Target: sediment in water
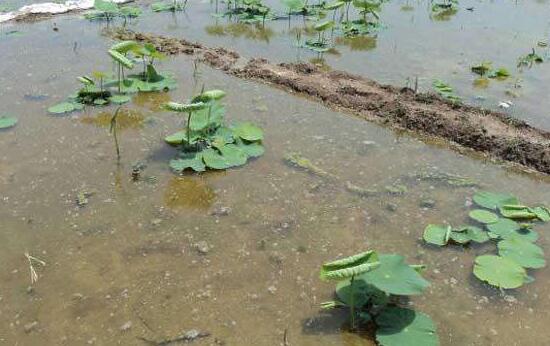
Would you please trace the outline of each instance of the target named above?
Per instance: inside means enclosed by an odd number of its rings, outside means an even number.
[[[365,119],[397,129],[405,129],[422,134],[437,137],[483,153],[491,157],[518,164],[526,168],[550,175],[550,132],[533,127],[526,123],[502,113],[449,101],[433,93],[416,93],[408,88],[398,88],[381,84],[366,78],[341,71],[325,71],[309,63],[291,63],[273,64],[265,59],[255,58],[248,60],[244,59],[236,52],[220,47],[212,48],[185,40],[118,29],[114,31],[109,31],[107,35],[120,40],[132,40],[151,43],[160,51],[170,55],[183,54],[193,56],[210,66],[240,78],[264,82],[301,95],[323,102],[326,106],[342,111],[351,113]]]

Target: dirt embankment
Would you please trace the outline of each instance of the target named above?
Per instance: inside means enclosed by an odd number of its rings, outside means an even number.
[[[253,59],[246,61],[237,53],[223,48],[210,48],[197,43],[192,43],[185,40],[127,31],[118,31],[108,33],[113,38],[123,40],[133,40],[152,43],[161,51],[167,54],[185,54],[194,56],[201,61],[213,67],[240,78],[261,81],[322,102],[329,107],[354,114],[368,120],[395,128],[408,130],[441,138],[484,153],[492,157],[512,162],[550,175],[550,132],[532,127],[524,122],[510,117],[505,114],[451,102],[431,93],[415,93],[412,89],[387,86],[359,76],[340,71],[325,72],[310,63],[294,63],[272,64],[264,59]]]

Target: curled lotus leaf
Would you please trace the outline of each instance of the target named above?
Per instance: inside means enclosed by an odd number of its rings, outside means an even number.
[[[469,217],[478,222],[485,224],[492,224],[498,221],[498,219],[499,219],[497,215],[489,211],[481,209],[477,209],[470,211],[469,216]]]
[[[380,264],[377,253],[374,251],[370,250],[365,252],[364,252],[341,259],[323,264],[320,273],[320,278],[324,280],[344,280],[361,274],[377,268]]]
[[[520,264],[509,258],[493,255],[484,255],[476,257],[473,272],[476,277],[481,280],[499,288],[510,289],[516,288],[522,286],[529,278],[524,268]]]
[[[532,211],[528,206],[518,205],[504,205],[499,208],[500,213],[505,217],[512,219],[533,219],[537,218],[537,214]]]
[[[164,108],[171,111],[178,112],[183,112],[185,113],[194,112],[198,111],[207,107],[208,106],[204,103],[200,102],[188,104],[184,104],[173,102],[169,102],[165,104],[164,103],[163,108]]]
[[[134,50],[138,49],[140,46],[136,41],[128,40],[124,41],[122,41],[112,45],[110,49],[112,50],[123,54],[128,52]]]
[[[198,95],[193,98],[192,102],[203,102],[207,103],[207,102],[219,100],[226,96],[226,95],[225,91],[221,90],[208,90],[210,91],[205,91]]]
[[[550,221],[550,210],[547,208],[543,206],[538,206],[533,208],[532,207],[532,212],[535,213],[538,219],[544,222],[546,222]]]
[[[128,58],[119,52],[111,49],[107,51],[111,58],[123,66],[129,69],[131,69],[134,67],[134,63]]]

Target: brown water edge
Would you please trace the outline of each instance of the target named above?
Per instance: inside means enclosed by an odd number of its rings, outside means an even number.
[[[328,110],[320,105],[252,82],[245,82],[201,66],[201,79],[193,84],[191,60],[183,56],[164,61],[159,70],[175,72],[180,88],[168,94],[137,95],[131,106],[143,126],[127,126],[120,134],[122,162],[117,166],[113,143],[102,120],[115,108],[88,109],[83,114],[65,118],[46,117],[45,109],[71,92],[78,85],[73,79],[108,60],[100,44],[83,45],[79,61],[69,54],[71,40],[54,40],[43,46],[44,34],[38,33],[13,49],[25,48],[16,57],[12,53],[3,68],[15,75],[33,73],[33,77],[7,83],[13,88],[0,95],[0,101],[21,117],[17,127],[0,135],[0,181],[0,264],[0,339],[7,344],[110,344],[141,345],[137,337],[160,339],[194,328],[211,332],[212,336],[195,344],[212,344],[216,338],[230,345],[282,345],[285,329],[291,345],[372,345],[370,340],[339,331],[347,316],[319,312],[318,303],[332,298],[333,285],[320,282],[317,276],[321,262],[369,248],[404,254],[410,263],[424,263],[429,267],[426,276],[433,284],[423,297],[413,298],[414,307],[431,315],[437,324],[443,345],[546,344],[550,291],[546,284],[548,268],[533,272],[537,281],[513,293],[517,302],[472,280],[471,267],[476,253],[494,252],[494,246],[437,250],[424,247],[419,240],[424,226],[430,222],[465,223],[465,202],[474,189],[457,189],[407,178],[409,174],[425,171],[443,171],[471,176],[486,189],[514,192],[527,203],[550,202],[547,180],[537,175],[518,175],[495,166],[423,144],[407,136],[397,137],[386,129]],[[229,120],[253,120],[265,129],[267,154],[241,168],[217,173],[176,177],[169,172],[167,162],[176,152],[162,142],[162,137],[181,127],[181,118],[154,107],[168,97],[183,102],[204,84],[211,88],[223,88],[229,92],[226,102]],[[296,150],[339,178],[334,182],[326,181],[284,164],[283,153]],[[384,195],[364,199],[344,190],[346,180],[366,188],[380,188],[401,181],[410,188],[403,196]],[[37,268],[41,278],[30,292],[28,267],[23,254],[26,250],[47,262],[46,268]],[[31,89],[56,89],[50,100],[35,102],[20,101],[22,94]],[[129,175],[134,161],[147,163],[140,182],[132,182]],[[93,192],[84,208],[75,206],[76,195],[82,191]],[[436,200],[436,209],[422,209],[418,202],[427,197]],[[545,229],[540,229],[542,248],[549,247]],[[204,251],[202,240],[210,247],[206,254],[199,253],[197,243]],[[58,72],[55,84],[45,77]],[[27,333],[24,325],[39,322]],[[129,320],[133,323],[127,331],[120,330]],[[231,208],[224,216],[223,207]]]
[[[264,59],[252,59],[243,67],[239,54],[221,47],[210,48],[198,43],[192,43],[184,39],[169,38],[159,35],[136,33],[125,29],[112,31],[109,36],[122,40],[133,40],[155,44],[157,49],[168,54],[177,54],[182,53],[195,56],[209,65],[241,78],[262,81],[319,101],[332,108],[352,113],[368,120],[398,128],[435,136],[487,154],[499,159],[519,164],[546,174],[550,173],[550,133],[542,129],[535,128],[520,120],[512,118],[505,114],[452,102],[432,93],[416,93],[410,89],[383,85],[363,77],[340,71],[327,72],[309,63],[280,64],[275,65]]]

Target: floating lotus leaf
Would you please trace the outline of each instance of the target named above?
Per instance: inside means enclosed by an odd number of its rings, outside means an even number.
[[[203,157],[204,162],[208,168],[217,169],[224,169],[228,168],[232,166],[232,164],[226,160],[223,156],[218,153],[215,149],[210,148],[202,151]]]
[[[429,224],[424,230],[423,239],[428,243],[440,246],[445,246],[448,242],[450,238],[452,230],[450,226],[440,225]]]
[[[533,219],[537,218],[537,214],[532,211],[530,207],[519,205],[504,205],[499,208],[501,214],[505,217],[513,219]]]
[[[471,240],[466,234],[465,232],[457,232],[453,230],[450,235],[450,239],[459,244],[466,244],[470,242]]]
[[[10,128],[16,125],[18,121],[18,119],[14,117],[4,116],[0,116],[0,129],[5,129]]]
[[[383,310],[375,319],[378,328],[376,332],[376,339],[379,345],[384,346],[435,346],[439,345],[439,340],[436,331],[436,327],[430,317],[423,313],[409,309],[397,307],[390,307]]]
[[[202,172],[206,170],[206,167],[202,159],[202,153],[189,153],[191,154],[182,155],[182,158],[176,159],[170,161],[170,166],[175,172],[180,173],[189,168],[197,172]]]
[[[110,102],[116,104],[123,104],[128,102],[132,99],[129,96],[125,95],[114,95],[109,98],[109,100]]]
[[[262,144],[258,143],[253,143],[247,144],[240,140],[240,139],[236,141],[237,146],[242,150],[250,157],[258,157],[263,155],[265,151],[265,150]]]
[[[236,136],[248,141],[258,141],[263,139],[263,130],[255,125],[248,122],[244,122],[232,128]]]
[[[528,278],[527,274],[524,268],[512,259],[493,255],[483,255],[476,258],[473,273],[479,279],[499,288],[512,289],[522,286]]]
[[[514,236],[518,236],[526,240],[533,242],[538,239],[538,234],[534,231],[528,228],[522,228],[522,226],[516,222],[512,220],[505,218],[500,218],[496,223],[485,225],[489,231],[489,235],[493,238],[500,239],[506,239]]]
[[[165,142],[171,145],[176,146],[186,143],[187,143],[187,132],[186,130],[182,130],[175,133],[164,138]],[[200,137],[200,134],[196,132],[191,131],[190,142],[190,144],[194,144]]]
[[[479,243],[483,243],[489,240],[490,238],[488,233],[480,228],[475,226],[473,226],[467,225],[469,226],[464,226],[460,227],[452,232],[451,237],[452,238],[453,238],[453,234],[457,234],[458,233],[462,235],[471,241],[473,241]]]
[[[376,251],[367,251],[362,253],[358,254],[334,261],[323,264],[320,274],[320,278],[324,280],[341,280],[348,279],[374,269],[380,265]]]
[[[416,295],[420,294],[429,286],[429,282],[424,279],[416,270],[404,262],[404,257],[396,254],[381,254],[379,257],[380,266],[374,270],[361,274],[358,278],[375,287],[389,294],[396,295]]]
[[[501,241],[498,244],[499,255],[505,258],[509,258],[525,268],[541,268],[545,266],[544,253],[540,247],[530,242],[519,237],[515,236]]]
[[[48,112],[54,114],[60,114],[69,113],[82,108],[73,103],[67,102],[63,102],[58,104],[57,104],[48,108]]]
[[[93,101],[94,106],[95,105],[99,105],[97,106],[105,105],[109,102],[108,101],[102,98],[98,98]]]
[[[538,206],[533,208],[532,207],[532,212],[535,213],[538,219],[544,222],[546,222],[550,221],[550,210],[547,208],[542,206]]]
[[[237,146],[233,144],[227,144],[219,149],[222,155],[228,163],[233,167],[244,165],[247,161],[248,157],[244,151],[243,151]]]
[[[384,292],[360,279],[355,279],[353,282],[353,286],[354,298],[353,302],[358,309],[359,309],[368,303],[379,306],[383,306],[387,304],[389,300],[389,296]],[[338,281],[336,288],[336,295],[339,301],[350,307],[351,305],[351,296],[352,288],[350,279]]]
[[[497,215],[491,212],[485,210],[479,209],[475,209],[477,210],[472,210],[469,214],[470,218],[474,219],[474,220],[484,224],[491,224],[497,222],[499,219]]]
[[[476,204],[482,207],[494,210],[503,205],[510,204],[517,204],[518,200],[515,196],[511,194],[507,194],[495,193],[483,191],[479,191],[474,195],[473,199]]]

